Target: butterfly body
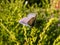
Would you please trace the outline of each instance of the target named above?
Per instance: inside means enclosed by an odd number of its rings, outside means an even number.
[[[25,25],[26,26],[30,26],[28,27],[32,26],[35,21],[36,17],[36,14],[35,13],[31,13],[27,15],[28,16],[23,18],[18,22],[21,24]]]

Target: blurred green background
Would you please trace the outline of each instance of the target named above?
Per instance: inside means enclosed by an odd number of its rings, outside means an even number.
[[[59,25],[60,21],[60,19],[59,21],[60,17],[59,19],[60,15],[59,14],[60,10],[57,10],[53,7],[51,7],[50,0],[27,0],[28,1],[26,4],[26,0],[4,0],[0,0],[0,45],[60,45],[60,23]],[[36,21],[35,25],[31,28],[24,26],[19,23],[19,20],[26,16],[30,13],[32,13],[30,12],[34,13],[32,12],[37,13]]]

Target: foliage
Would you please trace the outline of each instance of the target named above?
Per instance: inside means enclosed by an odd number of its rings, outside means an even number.
[[[58,12],[60,11],[54,10],[48,7],[44,8],[44,9],[37,6],[37,4],[35,4],[31,6],[30,5],[27,9],[26,5],[28,4],[24,4],[24,0],[15,0],[15,3],[14,0],[10,0],[12,1],[10,2],[7,0],[0,0],[0,45],[60,45],[60,41],[59,43],[60,37],[60,27],[58,27],[59,22],[60,24],[58,17],[59,17],[59,13]],[[36,22],[34,26],[31,28],[24,26],[19,23],[19,20],[24,17],[29,13],[32,13],[30,12],[38,13],[36,18]]]
[[[37,4],[37,6],[45,8],[45,7],[49,7],[50,0],[24,0],[24,2],[28,1],[28,5],[31,5],[29,6],[36,4]]]

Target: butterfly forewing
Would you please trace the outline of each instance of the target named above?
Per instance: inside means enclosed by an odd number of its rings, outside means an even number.
[[[28,21],[30,20],[26,17],[22,18],[19,22],[21,24],[28,26]]]

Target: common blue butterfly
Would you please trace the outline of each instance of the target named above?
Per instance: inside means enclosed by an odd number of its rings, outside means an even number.
[[[20,20],[19,19],[19,23],[25,25],[25,26],[29,26],[29,27],[33,26],[34,23],[36,18],[36,14],[35,13],[31,13],[26,16],[28,17],[25,17]]]

